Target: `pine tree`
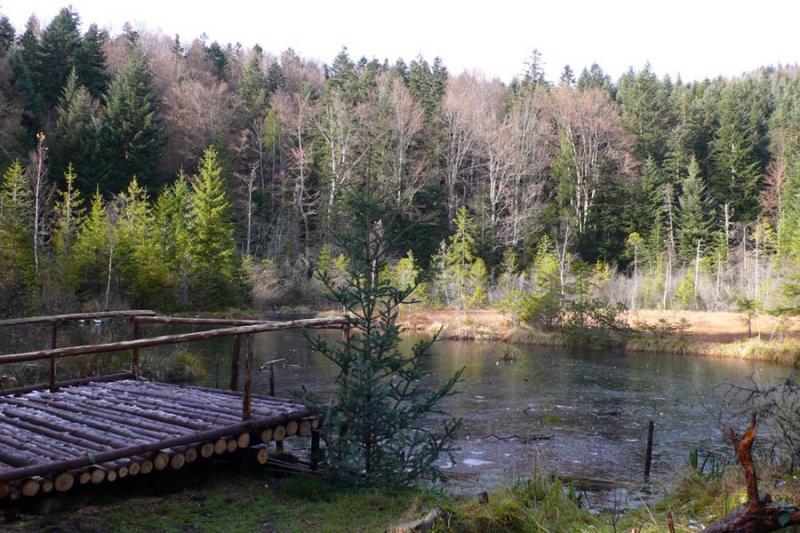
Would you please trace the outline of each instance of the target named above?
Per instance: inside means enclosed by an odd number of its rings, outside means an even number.
[[[568,65],[564,65],[562,72],[559,78],[559,84],[569,87],[574,87],[576,83],[576,79],[573,71],[570,65],[566,64]]]
[[[216,150],[210,148],[205,151],[198,175],[192,186],[192,209],[191,228],[192,240],[189,251],[192,260],[193,282],[193,297],[204,306],[212,306],[221,307],[234,304],[241,300],[242,292],[242,274],[240,261],[236,255],[230,209],[231,205],[227,197]]]
[[[96,24],[92,24],[84,35],[75,62],[75,67],[80,84],[88,89],[93,98],[100,98],[107,90],[109,78],[106,69],[106,59],[104,47],[109,35],[104,31],[99,30]]]
[[[441,270],[437,274],[436,284],[446,295],[447,303],[453,303],[462,308],[479,306],[485,303],[487,296],[487,284],[488,273],[484,261],[476,256],[475,235],[477,227],[473,219],[469,217],[466,208],[462,207],[457,213],[454,221],[455,229],[446,246],[443,245],[441,252]]]
[[[157,118],[156,108],[157,104],[153,94],[152,77],[146,64],[143,50],[137,45],[132,50],[127,64],[112,83],[105,97],[105,114],[101,123],[98,146],[100,167],[100,179],[106,192],[117,192],[124,188],[133,175],[138,176],[142,184],[147,186],[156,184],[158,161],[162,146],[160,125]]]
[[[681,185],[681,194],[678,200],[677,220],[678,248],[679,256],[684,260],[689,262],[695,259],[698,240],[701,244],[701,250],[710,247],[712,240],[711,229],[712,225],[710,214],[711,208],[705,193],[705,187],[703,183],[698,162],[693,156],[688,167],[688,173]]]
[[[206,57],[211,65],[213,74],[220,80],[224,80],[227,66],[228,64],[228,59],[224,51],[217,41],[213,41],[205,50]]]
[[[78,14],[70,8],[63,8],[42,33],[36,69],[36,74],[35,78],[38,90],[47,109],[51,109],[55,106],[70,73],[75,66],[77,57],[81,47],[81,36],[79,30],[80,20]]]
[[[84,192],[93,190],[96,179],[91,178],[91,173],[94,169],[92,162],[97,140],[96,105],[88,91],[84,86],[78,84],[78,78],[74,68],[64,88],[56,110],[57,115],[52,169],[55,175],[62,175],[70,163],[82,178],[75,185]]]

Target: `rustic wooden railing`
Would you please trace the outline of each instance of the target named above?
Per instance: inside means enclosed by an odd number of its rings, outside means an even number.
[[[242,421],[248,421],[252,411],[252,385],[254,369],[253,336],[258,333],[294,329],[341,329],[347,338],[350,333],[350,321],[345,316],[279,321],[158,316],[152,311],[140,310],[135,311],[117,311],[34,317],[0,321],[0,327],[5,326],[46,323],[51,323],[53,327],[51,348],[12,354],[0,355],[0,364],[6,364],[45,360],[50,360],[50,390],[56,390],[61,386],[76,384],[89,381],[109,381],[126,377],[138,377],[140,372],[139,363],[139,350],[144,348],[234,336],[234,345],[232,354],[230,390],[238,390],[240,350],[243,336],[245,353],[242,401]],[[134,340],[56,348],[58,324],[62,322],[102,318],[124,318],[132,321],[134,328]],[[132,351],[130,373],[118,374],[69,381],[59,384],[56,378],[56,360],[63,358],[91,354],[118,352],[128,350]],[[141,324],[232,325],[227,327],[187,333],[163,335],[149,338],[139,338]],[[18,389],[0,390],[0,394],[18,393],[36,389],[38,387],[23,387]]]

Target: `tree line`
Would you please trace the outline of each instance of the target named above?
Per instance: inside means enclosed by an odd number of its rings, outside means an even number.
[[[427,280],[427,297],[443,305],[482,305],[504,301],[512,290],[530,293],[538,282],[537,264],[555,264],[559,294],[588,271],[592,290],[633,307],[727,308],[746,300],[779,307],[792,286],[800,253],[800,80],[796,66],[765,67],[737,78],[686,82],[658,76],[649,65],[613,80],[596,64],[577,74],[567,65],[556,82],[545,79],[542,56],[535,50],[519,76],[507,84],[478,73],[449,73],[443,61],[355,59],[344,49],[327,65],[302,57],[290,49],[277,56],[236,44],[221,44],[204,36],[185,44],[176,36],[138,31],[127,24],[117,36],[91,24],[84,30],[78,13],[65,7],[44,28],[34,16],[19,31],[0,16],[0,164],[4,170],[0,208],[0,286],[4,300],[24,306],[94,300],[171,307],[242,305],[250,298],[301,301],[314,289],[310,274],[330,258],[336,230],[351,217],[343,206],[343,190],[367,182],[406,223],[394,251],[398,268]]]

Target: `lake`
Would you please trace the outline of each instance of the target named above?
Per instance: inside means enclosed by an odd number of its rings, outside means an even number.
[[[456,491],[477,492],[531,477],[534,468],[568,477],[641,482],[649,419],[656,423],[652,478],[655,490],[673,480],[677,469],[687,463],[693,448],[729,450],[719,428],[715,427],[713,389],[720,384],[741,382],[751,377],[762,381],[784,378],[792,372],[789,368],[757,362],[656,354],[626,354],[622,352],[506,345],[501,343],[437,341],[426,363],[431,383],[444,380],[462,366],[465,370],[458,394],[445,400],[449,412],[464,419],[454,463],[442,462]],[[273,359],[286,358],[276,365],[276,395],[287,395],[305,386],[324,395],[331,390],[336,368],[322,356],[309,350],[303,335],[294,331],[258,334],[255,346],[257,366]],[[204,355],[209,374],[207,384],[228,383],[231,339],[195,345]],[[268,370],[259,372],[254,388],[259,393],[268,392]],[[513,437],[553,436],[533,444]]]

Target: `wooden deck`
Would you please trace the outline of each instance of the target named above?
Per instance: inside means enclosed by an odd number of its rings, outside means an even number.
[[[15,499],[51,492],[65,492],[78,485],[95,484],[167,469],[181,469],[188,463],[238,451],[238,458],[251,458],[256,464],[266,464],[268,457],[267,445],[274,441],[280,451],[284,438],[297,435],[311,438],[311,469],[320,457],[318,421],[307,408],[294,400],[253,393],[253,377],[255,372],[254,335],[289,329],[340,329],[348,340],[350,323],[346,316],[279,321],[156,316],[151,310],[133,311],[112,311],[0,320],[0,328],[43,323],[51,326],[50,348],[20,353],[0,355],[0,364],[48,363],[49,383],[0,390],[0,499]],[[232,336],[230,391],[141,380],[139,351],[146,348]],[[133,339],[91,345],[58,347],[59,324],[88,319],[127,320],[133,325]],[[105,354],[124,351],[131,354],[130,372],[58,382],[57,360],[87,354]],[[141,338],[141,328],[148,324],[176,324],[218,327],[201,331]],[[270,361],[270,395],[273,389],[274,362]],[[242,389],[239,393],[240,363],[243,363]]]
[[[0,496],[14,496],[16,490],[26,496],[33,496],[41,490],[67,491],[75,484],[97,483],[131,475],[170,468],[178,469],[188,462],[284,439],[293,435],[310,436],[317,423],[305,407],[293,400],[253,394],[251,418],[243,423],[241,419],[242,393],[129,379],[109,382],[91,382],[84,385],[67,386],[56,391],[40,390],[0,397]],[[266,462],[266,448],[255,446],[253,452],[261,463]]]

